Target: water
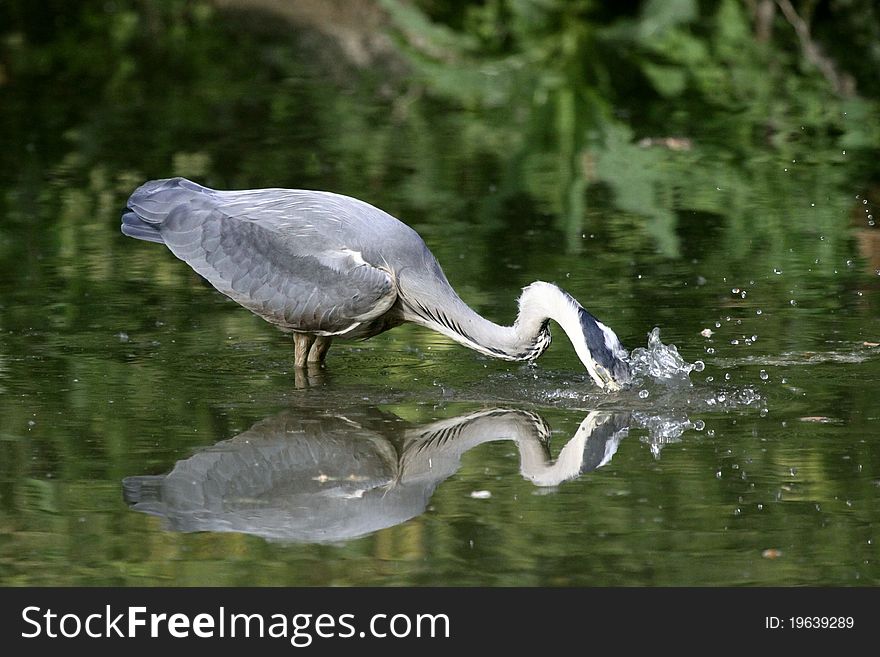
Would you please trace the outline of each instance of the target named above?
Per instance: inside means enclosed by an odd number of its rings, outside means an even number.
[[[703,371],[705,364],[701,361],[690,363],[686,362],[679,353],[675,345],[664,345],[660,339],[660,327],[655,327],[648,335],[647,347],[637,347],[630,354],[630,369],[636,385],[646,376],[655,381],[660,381],[668,385],[676,383],[685,384],[689,383],[689,375],[691,371],[698,372]]]
[[[425,98],[398,112],[362,75],[343,67],[327,80],[327,60],[300,56],[277,80],[228,67],[230,80],[200,77],[198,94],[174,79],[118,76],[100,113],[72,97],[41,96],[45,84],[25,78],[5,90],[12,104],[0,103],[4,123],[24,122],[9,133],[0,192],[0,581],[5,585],[775,585],[875,585],[880,582],[880,412],[875,395],[880,373],[880,286],[872,237],[849,222],[856,195],[835,161],[791,164],[787,155],[756,151],[744,170],[723,168],[710,150],[688,166],[718,177],[710,188],[683,183],[687,206],[666,223],[617,206],[599,184],[589,188],[579,214],[554,205],[554,171],[531,159],[521,171],[499,157],[468,148],[486,124]],[[296,372],[290,339],[213,290],[163,248],[121,237],[118,216],[128,193],[147,178],[189,174],[217,187],[292,186],[329,189],[364,198],[404,219],[420,231],[462,298],[493,321],[512,322],[520,289],[534,280],[555,280],[619,335],[632,354],[636,385],[610,395],[594,387],[561,329],[552,325],[553,344],[534,366],[484,358],[428,331],[406,325],[363,343],[333,344],[325,371]],[[11,110],[35,97],[54,120],[41,121]],[[227,93],[250,100],[223,113],[209,104]],[[737,190],[736,203],[718,200],[716,188]],[[810,209],[810,221],[792,221],[793,207]],[[758,171],[754,185],[731,184]]]

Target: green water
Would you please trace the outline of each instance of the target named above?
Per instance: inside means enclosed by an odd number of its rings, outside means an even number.
[[[605,148],[592,154],[598,173],[559,186],[559,162],[532,150],[506,160],[484,117],[425,97],[403,109],[378,72],[345,67],[307,30],[273,40],[212,15],[168,51],[127,51],[121,60],[86,52],[62,65],[48,56],[0,88],[4,139],[0,185],[0,584],[13,585],[876,585],[880,582],[880,403],[880,284],[876,230],[866,221],[864,151],[846,154],[806,135],[795,146],[751,151],[738,158],[711,146],[715,123],[693,125],[710,147],[680,152],[641,147],[610,128]],[[690,362],[706,363],[686,387],[648,381],[622,393],[602,394],[593,387],[561,330],[535,367],[489,359],[420,328],[403,326],[364,343],[332,345],[326,369],[307,378],[294,371],[291,339],[216,292],[161,246],[124,238],[117,228],[127,195],[145,179],[185,174],[215,187],[316,187],[358,196],[400,217],[420,232],[463,299],[488,318],[509,324],[520,288],[534,280],[554,280],[617,332],[628,348],[643,346],[653,326]],[[176,47],[193,59],[171,75],[164,66]],[[223,57],[222,39],[234,31],[242,58]],[[134,488],[154,501],[131,507]],[[46,85],[56,67],[69,75]]]

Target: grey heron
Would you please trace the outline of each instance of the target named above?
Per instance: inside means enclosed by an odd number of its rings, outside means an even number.
[[[214,190],[180,177],[146,182],[132,193],[122,218],[121,232],[134,238],[161,243],[224,294],[294,337],[296,367],[322,364],[333,338],[366,339],[408,321],[432,329],[482,354],[512,361],[534,361],[550,344],[549,320],[557,322],[565,331],[593,381],[603,389],[618,389],[630,381],[628,354],[613,331],[583,308],[572,296],[552,283],[537,281],[525,287],[519,299],[519,313],[512,326],[501,326],[481,317],[458,297],[437,261],[416,231],[387,213],[363,201],[330,192],[288,189]]]

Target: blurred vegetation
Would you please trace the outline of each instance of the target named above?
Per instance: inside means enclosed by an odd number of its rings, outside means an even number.
[[[836,177],[819,192],[858,190],[877,178],[876,152],[880,142],[877,84],[880,67],[880,14],[872,2],[799,3],[805,18],[820,22],[826,43],[862,43],[864,58],[854,62],[852,47],[834,49],[818,60],[825,68],[807,61],[794,29],[774,2],[667,0],[607,4],[590,0],[489,0],[479,3],[382,1],[395,23],[402,48],[428,93],[444,97],[483,116],[474,138],[488,151],[505,154],[504,189],[523,187],[566,226],[569,247],[576,247],[589,207],[606,187],[616,208],[634,216],[664,255],[680,255],[675,230],[680,213],[695,212],[723,215],[739,226],[745,218],[727,209],[745,206],[771,180],[782,209],[809,190],[783,180],[781,162],[824,162]],[[773,224],[782,211],[764,217],[759,228],[778,242],[791,230],[820,228],[797,223]],[[853,72],[837,73],[831,56],[838,54]],[[855,95],[855,75],[866,95]],[[829,65],[838,78],[827,78]]]
[[[498,225],[499,208],[528,204],[554,221],[570,251],[582,249],[581,233],[609,227],[671,258],[682,254],[677,230],[685,214],[719,217],[737,231],[749,223],[782,254],[786,235],[797,230],[830,230],[802,217],[790,222],[784,216],[817,200],[833,203],[841,228],[856,196],[876,194],[880,141],[878,8],[869,0],[818,2],[651,0],[613,4],[584,0],[489,0],[473,2],[379,0],[410,73],[381,56],[368,67],[346,64],[330,38],[314,43],[267,12],[270,4],[245,0],[223,3],[224,11],[200,0],[116,0],[108,2],[6,2],[0,10],[3,28],[0,62],[0,121],[8,143],[0,155],[3,174],[31,182],[35,194],[47,177],[56,183],[101,180],[117,203],[138,179],[181,174],[215,185],[323,187],[367,197],[416,216],[472,217],[478,226]],[[755,195],[779,204],[758,221],[742,213]],[[804,168],[822,162],[820,175],[790,176],[784,164],[793,162]],[[780,8],[786,5],[803,24],[800,33]],[[455,168],[438,155],[455,151]],[[431,132],[439,119],[447,128]],[[394,186],[396,199],[382,193]]]
[[[474,2],[378,0],[392,47],[353,61],[333,35],[333,12],[311,14],[308,25],[279,19],[270,2],[185,0],[7,0],[0,4],[0,578],[4,584],[279,583],[701,584],[766,583],[838,584],[880,581],[871,541],[877,521],[876,361],[799,368],[797,355],[880,341],[880,243],[874,224],[880,187],[880,19],[871,0],[772,2],[493,0]],[[126,475],[164,472],[197,448],[230,437],[310,391],[295,390],[288,342],[273,329],[213,292],[168,253],[119,236],[119,215],[128,194],[145,179],[184,174],[217,188],[282,186],[329,189],[369,200],[418,228],[464,298],[493,319],[508,321],[518,288],[536,278],[558,280],[635,346],[654,324],[692,360],[703,356],[717,387],[755,382],[759,367],[769,368],[770,417],[705,417],[717,436],[667,448],[657,464],[636,439],[626,441],[609,469],[543,497],[519,479],[507,446],[487,446],[467,456],[461,473],[439,488],[427,515],[344,547],[288,548],[241,536],[173,535],[123,505],[118,482]],[[335,347],[320,398],[395,403],[395,413],[424,421],[452,413],[436,401],[450,390],[483,393],[538,375],[474,355],[429,332],[403,327],[363,345]],[[470,495],[497,475],[516,481],[476,513]],[[540,364],[571,376],[572,350],[559,338]],[[583,418],[580,412],[558,410],[547,419],[564,433]],[[546,378],[509,397],[539,404]],[[761,550],[776,545],[793,559],[761,560]],[[802,415],[832,418],[829,424],[800,422]],[[711,325],[715,339],[697,337]]]

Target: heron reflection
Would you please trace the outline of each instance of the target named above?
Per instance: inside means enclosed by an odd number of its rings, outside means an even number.
[[[168,475],[128,477],[123,481],[124,497],[134,510],[165,517],[169,529],[182,532],[223,531],[250,533],[270,540],[325,543],[356,538],[404,522],[423,513],[436,487],[459,469],[462,455],[483,442],[510,440],[518,447],[521,475],[537,486],[550,487],[608,464],[629,428],[630,413],[590,412],[554,460],[550,453],[550,427],[536,412],[490,408],[416,427],[376,408],[365,408],[342,414],[288,410],[259,422],[245,432],[178,462]]]

